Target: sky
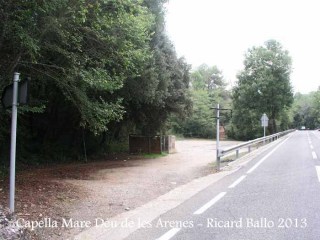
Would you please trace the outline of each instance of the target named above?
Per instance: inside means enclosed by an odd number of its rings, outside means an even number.
[[[293,62],[292,64],[293,70],[291,76],[291,80],[294,92],[307,93],[317,90],[320,85],[320,0],[314,0],[170,0],[166,7],[166,30],[177,51],[179,57],[185,57],[187,62],[194,68],[204,63],[210,66],[216,65],[221,70],[227,82],[233,84],[237,81],[236,74],[243,69],[244,54],[254,46],[262,46],[267,40],[274,39],[281,43],[284,49],[288,50]]]

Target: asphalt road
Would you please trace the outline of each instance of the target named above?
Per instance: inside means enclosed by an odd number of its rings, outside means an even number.
[[[130,235],[126,240],[146,240],[150,239],[165,240],[179,240],[226,239],[230,240],[269,239],[320,239],[320,132],[314,131],[297,131],[278,144],[264,152],[238,171],[218,181],[186,201],[182,204],[151,222],[141,222],[141,228]]]

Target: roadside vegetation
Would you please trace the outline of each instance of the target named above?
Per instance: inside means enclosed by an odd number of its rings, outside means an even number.
[[[147,159],[153,159],[167,156],[169,154],[165,153],[158,154],[152,153],[145,153],[147,154],[143,154],[143,157]]]
[[[192,69],[185,59],[177,57],[174,46],[166,34],[165,23],[165,0],[52,0],[48,1],[28,0],[0,0],[0,95],[11,82],[14,72],[19,72],[22,80],[31,76],[29,87],[29,104],[18,108],[17,154],[16,199],[17,215],[35,220],[48,216],[58,219],[72,213],[69,206],[73,206],[73,212],[85,216],[88,206],[97,213],[103,211],[114,215],[130,209],[123,202],[128,201],[127,205],[133,208],[170,190],[178,184],[183,184],[193,179],[212,173],[212,155],[195,145],[190,152],[184,150],[182,157],[169,156],[165,153],[134,156],[128,154],[128,138],[129,134],[150,135],[174,134],[179,138],[197,138],[214,139],[217,131],[214,107],[219,103],[221,108],[229,110],[221,112],[220,123],[227,137],[236,140],[247,140],[263,136],[259,119],[265,112],[269,117],[268,135],[291,128],[302,128],[311,129],[320,128],[320,87],[309,94],[294,93],[290,82],[291,60],[289,52],[276,40],[267,40],[264,45],[251,47],[244,57],[244,67],[237,76],[238,81],[231,86],[217,65],[210,66],[203,64]],[[10,226],[16,217],[3,207],[8,204],[11,109],[0,108],[0,239],[47,239],[48,235],[61,239],[61,229],[48,229],[34,233]],[[101,198],[105,207],[92,206],[92,199],[96,200],[103,190],[106,194]],[[153,171],[143,167],[144,162],[157,162],[155,158],[160,158],[161,164],[153,165]],[[125,187],[113,188],[117,179],[121,183],[126,183]],[[236,156],[230,155],[222,159],[225,164]],[[94,181],[81,180],[100,180],[93,195]],[[81,184],[75,185],[65,180],[80,180]],[[207,161],[204,165],[194,165],[199,159]],[[130,174],[122,169],[129,168]],[[186,164],[189,157],[192,164]]]
[[[313,129],[320,128],[320,88],[308,94],[294,93],[290,80],[290,75],[292,70],[291,63],[291,58],[288,51],[278,42],[274,40],[267,40],[263,46],[255,46],[249,49],[246,54],[244,60],[244,68],[237,76],[238,80],[233,88],[230,88],[217,66],[211,66],[203,65],[192,71],[190,75],[191,79],[190,88],[193,106],[192,110],[190,115],[183,119],[174,116],[170,120],[170,125],[175,133],[188,137],[211,138],[215,138],[215,110],[211,109],[219,102],[221,108],[232,109],[232,115],[230,111],[222,111],[220,121],[229,139],[248,140],[261,137],[263,133],[260,121],[261,116],[266,113],[269,118],[269,125],[267,129],[267,134],[271,134],[293,128],[300,129],[303,125],[308,129]]]
[[[0,14],[0,93],[12,81],[13,71],[21,72],[22,78],[31,77],[29,106],[19,107],[18,128],[18,159],[20,165],[43,164],[52,162],[85,159],[84,145],[89,156],[98,152],[121,147],[131,133],[151,135],[165,131],[167,119],[172,113],[183,118],[191,109],[191,100],[189,90],[189,66],[184,59],[177,57],[173,45],[165,34],[163,0],[114,1],[73,1],[65,0],[43,1],[0,1],[1,6]],[[0,118],[0,156],[3,165],[8,165],[11,111],[1,109]],[[120,147],[115,146],[120,142]]]
[[[304,126],[307,129],[320,129],[320,86],[318,89],[313,92],[306,94],[296,93],[294,97],[294,102],[289,112],[290,120],[291,123],[293,128],[297,128],[299,129]]]
[[[261,136],[260,118],[264,112],[269,116],[268,134],[292,128],[306,127],[312,129],[320,127],[320,88],[309,94],[294,93],[290,82],[291,60],[289,52],[277,41],[269,40],[262,46],[253,46],[247,52],[244,58],[244,69],[239,72],[235,86],[231,87],[218,66],[209,66],[205,64],[191,70],[191,66],[182,58],[178,58],[173,45],[166,34],[164,17],[166,0],[108,1],[97,0],[93,1],[82,0],[78,1],[63,0],[43,1],[10,1],[0,0],[0,87],[0,93],[12,82],[13,71],[21,72],[22,78],[31,76],[29,105],[19,107],[17,153],[19,169],[31,165],[40,165],[72,161],[86,161],[87,157],[106,153],[128,151],[127,140],[129,134],[176,134],[182,137],[192,137],[213,139],[215,135],[215,107],[218,102],[221,108],[232,109],[221,114],[221,124],[229,139],[246,140]],[[0,108],[0,154],[2,177],[8,170],[11,111]]]

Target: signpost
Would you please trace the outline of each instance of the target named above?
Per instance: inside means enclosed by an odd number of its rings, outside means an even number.
[[[220,111],[219,102],[217,105],[216,111],[217,109],[216,117],[217,121],[216,128],[216,152],[217,170],[220,171],[220,152],[219,148],[220,134]]]
[[[9,205],[11,212],[14,212],[15,190],[15,186],[16,152],[16,143],[17,121],[17,112],[18,104],[27,104],[28,96],[28,83],[29,79],[22,81],[19,89],[18,85],[20,80],[20,73],[15,72],[14,74],[13,83],[5,88],[1,98],[1,101],[4,108],[8,108],[12,107],[11,137],[10,158],[10,196]]]
[[[17,120],[18,90],[19,75],[21,74],[17,73],[14,73],[13,85],[12,112],[11,136],[11,140],[10,161],[10,204],[9,204],[11,212],[14,212],[14,208],[15,188],[15,178],[16,150],[16,138]]]
[[[220,147],[220,111],[227,110],[231,111],[231,116],[232,114],[232,110],[230,109],[220,108],[219,102],[216,108],[211,108],[216,110],[216,117],[213,118],[216,118],[216,154],[217,170],[220,171],[221,156],[219,155],[221,154]]]
[[[264,113],[261,118],[261,125],[264,129],[264,139],[266,135],[266,127],[268,127],[268,120],[269,120],[266,114]],[[265,144],[265,139],[264,142]]]
[[[28,78],[24,79],[26,80],[19,81],[18,79],[19,85],[19,87],[17,91],[17,103],[20,105],[27,104],[28,102],[28,84],[30,79]],[[11,108],[13,105],[13,104],[14,84],[14,83],[5,87],[1,99],[2,104],[5,109]],[[20,74],[18,73],[17,73],[15,74]]]

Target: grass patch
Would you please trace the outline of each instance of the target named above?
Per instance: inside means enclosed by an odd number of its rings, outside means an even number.
[[[240,151],[239,156],[240,157],[236,158],[236,154],[231,155],[224,157],[221,158],[221,162],[231,162],[239,158],[240,158],[245,155],[249,153],[247,152],[241,152]]]
[[[167,156],[169,154],[167,153],[156,154],[154,153],[146,153],[142,155],[144,158],[149,159],[153,159]]]

